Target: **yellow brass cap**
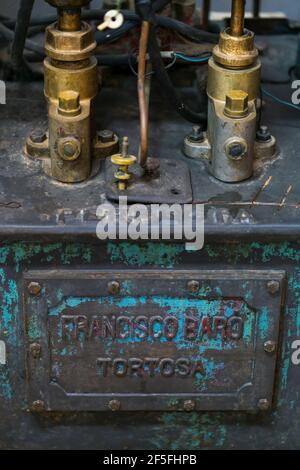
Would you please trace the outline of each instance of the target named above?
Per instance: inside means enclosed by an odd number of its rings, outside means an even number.
[[[128,166],[133,165],[136,161],[136,157],[132,155],[128,155],[124,156],[121,154],[116,154],[112,156],[111,157],[111,162],[116,165],[123,166]]]
[[[58,110],[59,114],[61,114],[67,116],[75,116],[79,114],[81,110],[80,105],[80,97],[78,92],[73,91],[69,90],[70,91],[63,91],[59,93],[59,106]]]
[[[241,90],[232,90],[227,93],[226,98],[226,102],[224,112],[227,116],[234,118],[239,118],[247,116],[249,111],[248,108],[248,94]]]

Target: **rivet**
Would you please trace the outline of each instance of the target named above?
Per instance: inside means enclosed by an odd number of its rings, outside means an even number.
[[[108,290],[110,294],[118,294],[120,291],[120,286],[119,282],[115,281],[112,281],[108,283]]]
[[[38,343],[32,343],[30,346],[30,352],[34,359],[35,358],[39,358],[41,354],[41,345]]]
[[[121,406],[121,402],[118,400],[113,399],[115,400],[110,400],[109,404],[108,402],[108,407],[109,407],[111,411],[116,411],[120,410]]]
[[[195,401],[191,400],[185,400],[183,404],[183,407],[184,411],[190,412],[194,410],[196,406],[196,405]]]
[[[272,280],[267,283],[267,289],[270,294],[274,294],[278,292],[280,288],[280,283],[278,281]]]
[[[276,349],[276,343],[273,341],[269,340],[264,343],[264,348],[265,352],[270,353],[274,353]]]
[[[37,282],[30,282],[28,285],[28,292],[32,295],[38,295],[41,291],[41,285]]]
[[[45,407],[45,403],[41,400],[37,400],[32,403],[32,408],[31,406],[32,411],[36,412],[40,412],[44,411]]]
[[[270,403],[268,399],[264,398],[262,399],[260,399],[258,403],[258,408],[262,411],[267,411],[270,407]]]
[[[189,292],[194,293],[198,292],[200,287],[200,285],[198,281],[194,280],[190,280],[187,285],[187,287],[189,291]]]

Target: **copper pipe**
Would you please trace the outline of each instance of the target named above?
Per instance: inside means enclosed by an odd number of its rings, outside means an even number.
[[[59,8],[58,11],[58,28],[60,31],[71,32],[80,31],[81,29],[81,9],[79,8],[72,8]]]
[[[244,28],[245,6],[245,0],[232,0],[231,20],[230,33],[232,36],[239,37],[243,35],[244,33]]]
[[[148,154],[148,111],[147,98],[145,89],[146,67],[146,59],[148,44],[150,25],[149,21],[143,21],[142,24],[140,40],[139,46],[138,69],[138,97],[139,101],[140,121],[140,150],[139,161],[140,165],[144,168],[146,166]]]

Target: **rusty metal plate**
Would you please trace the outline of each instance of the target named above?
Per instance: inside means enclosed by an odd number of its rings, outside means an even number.
[[[24,290],[29,408],[36,411],[49,410],[204,410],[265,410],[272,406],[281,307],[283,296],[285,273],[281,271],[249,270],[128,271],[110,271],[59,270],[26,272],[24,279]]]

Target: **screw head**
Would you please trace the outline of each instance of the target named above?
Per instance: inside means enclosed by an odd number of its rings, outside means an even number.
[[[270,294],[275,294],[279,291],[280,287],[280,285],[279,281],[272,280],[267,283],[267,289]]]
[[[44,401],[40,400],[37,400],[33,402],[31,407],[32,411],[36,412],[40,412],[44,411],[45,407],[45,405]]]
[[[264,348],[265,352],[270,353],[274,353],[276,349],[276,342],[274,341],[269,340],[264,343]]]
[[[188,281],[187,287],[189,291],[189,292],[194,293],[198,292],[200,287],[200,283],[198,281],[194,280],[189,280],[191,281]]]
[[[97,131],[97,136],[99,140],[103,143],[108,143],[113,141],[114,139],[114,132],[110,130],[102,130],[98,132]]]
[[[32,343],[30,346],[30,352],[33,358],[39,358],[41,355],[41,345],[38,343]]]
[[[119,400],[113,399],[115,400],[110,400],[108,404],[108,408],[109,407],[111,411],[117,411],[121,409],[121,402]]]
[[[270,407],[270,403],[268,399],[264,398],[263,398],[258,401],[258,408],[262,411],[267,411]]]
[[[184,411],[190,412],[194,410],[196,406],[196,405],[195,401],[191,400],[185,400],[183,404],[183,407]]]
[[[37,282],[30,282],[28,285],[28,291],[31,295],[35,296],[39,294],[41,291],[41,285]]]
[[[108,283],[108,290],[110,294],[118,294],[120,291],[120,286],[119,282],[115,281],[112,281]]]

